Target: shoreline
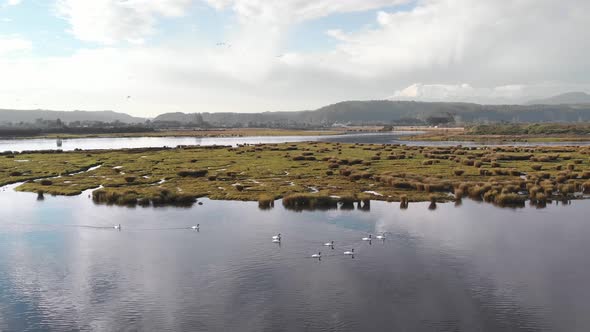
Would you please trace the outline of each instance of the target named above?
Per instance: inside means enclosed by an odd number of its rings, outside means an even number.
[[[197,138],[216,137],[254,137],[295,136],[316,136],[339,135],[346,134],[346,131],[332,130],[302,130],[280,129],[271,129],[253,128],[251,129],[223,129],[201,130],[171,130],[122,133],[84,134],[53,133],[35,136],[22,136],[0,137],[0,140],[20,140],[49,139],[73,139],[96,138],[130,138],[153,137],[193,137]]]

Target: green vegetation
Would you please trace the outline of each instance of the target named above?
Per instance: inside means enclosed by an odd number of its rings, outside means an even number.
[[[362,203],[361,208],[368,209],[370,200],[400,201],[400,208],[407,208],[410,202],[425,201],[435,208],[437,203],[454,200],[459,201],[465,196],[503,206],[522,206],[527,198],[533,203],[544,203],[553,199],[571,199],[583,192],[590,193],[590,147],[422,147],[418,146],[308,142],[299,143],[251,145],[236,147],[198,147],[58,152],[41,152],[0,155],[0,185],[25,181],[17,190],[56,195],[76,195],[87,189],[96,189],[92,194],[93,201],[103,204],[153,206],[170,205],[184,206],[193,204],[199,196],[222,200],[243,200],[258,201],[260,208],[272,208],[276,199],[283,198],[283,206],[296,210],[339,207],[346,208]]]
[[[534,124],[505,124],[477,125],[469,127],[463,132],[449,131],[434,131],[419,135],[408,137],[409,140],[446,141],[465,141],[488,142],[563,142],[587,141],[590,140],[590,123],[536,123]]]
[[[467,134],[476,135],[586,135],[590,134],[590,124],[564,124],[548,123],[546,124],[540,123],[534,124],[507,124],[485,125],[480,125],[474,126],[468,129]]]

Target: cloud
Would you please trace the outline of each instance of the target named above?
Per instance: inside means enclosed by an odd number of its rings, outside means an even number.
[[[341,0],[337,1],[331,0],[287,0],[277,1],[255,0],[204,0],[211,6],[219,10],[231,8],[242,20],[264,20],[268,22],[286,22],[303,21],[322,17],[338,13],[357,12],[381,8],[387,6],[394,6],[410,2],[410,0]]]
[[[16,36],[0,36],[0,56],[7,55],[17,52],[22,51],[30,51],[32,48],[32,44],[29,40]]]
[[[394,7],[407,1],[363,0],[293,0],[273,1],[251,0],[201,0],[220,11],[227,11],[234,20],[223,29],[223,46],[216,46],[191,37],[172,35],[163,42],[148,41],[158,28],[158,20],[185,15],[192,4],[200,0],[164,0],[90,1],[58,0],[59,13],[70,23],[72,34],[82,40],[102,44],[98,48],[77,50],[73,55],[51,58],[0,59],[0,72],[11,78],[10,82],[0,81],[0,98],[6,102],[19,97],[28,104],[14,104],[20,108],[33,107],[35,102],[44,107],[67,109],[112,109],[139,114],[155,114],[171,111],[260,111],[310,109],[338,101],[354,99],[379,99],[389,96],[420,100],[448,100],[498,103],[515,102],[572,90],[588,90],[590,66],[590,39],[584,37],[589,25],[584,13],[590,12],[590,2],[582,0],[559,2],[548,0],[491,1],[477,0],[419,0],[410,6]],[[330,31],[317,31],[321,41],[327,35],[334,39],[329,50],[311,52],[289,48],[288,38],[294,27],[322,17],[359,10],[379,10],[367,24],[357,30],[330,18]],[[29,51],[33,45],[24,41],[16,49]],[[0,40],[0,47],[15,52],[14,46]],[[125,95],[134,95],[132,101],[124,100]]]
[[[7,0],[6,3],[6,5],[10,6],[14,6],[18,5],[23,1],[21,0]]]
[[[334,58],[342,68],[353,68],[360,74],[401,76],[409,73],[427,78],[438,76],[438,81],[444,80],[497,83],[513,80],[517,81],[571,79],[574,72],[587,72],[590,53],[590,42],[582,32],[588,29],[587,18],[581,13],[590,11],[590,2],[582,0],[573,0],[565,2],[557,2],[550,0],[493,1],[475,0],[430,0],[419,2],[415,8],[407,11],[379,12],[376,18],[377,27],[356,32],[331,34],[340,42]]]
[[[71,33],[77,38],[83,41],[100,43],[110,45],[123,41],[134,43],[142,43],[144,38],[154,33],[158,17],[177,17],[183,15],[191,0],[160,0],[156,1],[146,0],[130,0],[126,1],[114,0],[95,0],[89,1],[67,0],[57,0],[57,13],[70,23],[71,27]]]

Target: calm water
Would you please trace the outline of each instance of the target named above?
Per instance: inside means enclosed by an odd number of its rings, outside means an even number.
[[[144,137],[122,138],[94,138],[64,139],[60,148],[55,139],[0,139],[0,151],[48,150],[53,149],[71,150],[78,149],[113,149],[155,147],[174,147],[180,145],[226,145],[275,143],[311,141],[322,141],[348,143],[400,144],[435,146],[449,146],[460,145],[468,146],[497,145],[493,143],[487,144],[456,141],[435,142],[425,141],[404,141],[404,136],[413,135],[417,132],[394,132],[392,133],[371,133],[319,136],[288,136],[240,137]],[[529,143],[522,142],[509,144],[518,146],[539,145],[588,145],[590,142]]]
[[[239,144],[251,144],[317,141],[340,141],[344,142],[381,141],[386,141],[390,143],[399,142],[400,137],[415,134],[415,132],[394,132],[396,133],[378,134],[350,134],[345,137],[338,135],[316,136],[271,136],[249,137],[143,137],[121,138],[89,138],[67,139],[62,140],[62,146],[58,148],[56,139],[6,139],[0,140],[0,151],[46,150],[51,149],[73,150],[76,149],[115,149],[132,148],[155,147],[174,147],[180,145],[202,145],[206,146],[215,145],[227,145],[236,146]]]
[[[0,190],[0,331],[59,331],[82,330],[117,331],[526,331],[588,331],[590,327],[590,289],[587,285],[590,275],[587,254],[590,250],[589,201],[577,201],[568,206],[551,206],[545,209],[500,209],[489,205],[467,201],[460,207],[440,203],[436,211],[429,211],[426,204],[411,204],[409,210],[401,211],[398,204],[373,202],[370,212],[337,210],[299,213],[284,210],[280,205],[269,211],[260,211],[256,203],[201,200],[205,205],[188,208],[132,208],[97,206],[85,195],[74,197],[50,197],[38,202],[35,194],[17,192]],[[389,232],[386,241],[362,242],[361,237],[379,232]],[[271,242],[271,236],[277,233],[284,235],[281,247]],[[354,258],[343,256],[342,251],[352,249],[357,253]],[[308,257],[319,250],[324,257],[319,261]],[[335,250],[320,245],[335,240]],[[201,223],[200,233],[187,228]],[[115,230],[112,225],[121,223],[122,231]]]

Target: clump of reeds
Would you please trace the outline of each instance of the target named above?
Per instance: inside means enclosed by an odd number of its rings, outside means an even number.
[[[209,170],[204,169],[202,170],[182,170],[177,172],[177,175],[183,177],[203,177],[207,175],[208,171]]]
[[[348,169],[340,169],[339,171],[340,175],[348,177],[349,176],[352,174],[352,170]]]
[[[454,175],[459,176],[463,175],[465,172],[465,170],[461,169],[457,169],[453,170]]]
[[[542,165],[538,164],[533,164],[532,166],[531,164],[531,169],[535,170],[536,171],[540,171],[542,169]]]
[[[146,207],[150,206],[150,202],[149,198],[144,197],[137,200],[137,204],[143,207]]]
[[[558,187],[558,188],[560,192],[563,196],[566,196],[575,192],[575,186],[572,184],[563,184]]]
[[[371,202],[370,199],[362,199],[357,202],[357,209],[361,211],[370,211]]]
[[[428,208],[430,209],[428,210],[435,210],[437,207],[437,199],[435,195],[430,195],[429,197],[430,203]]]
[[[44,179],[40,181],[40,184],[44,186],[49,186],[53,184],[54,183],[50,180],[48,179]]]
[[[477,185],[469,188],[469,189],[468,193],[471,198],[476,200],[480,200],[484,197],[483,196],[487,191],[491,190],[491,185],[489,184],[484,184],[482,185]]]
[[[270,195],[266,194],[264,194],[259,196],[258,203],[259,208],[263,210],[267,210],[273,208],[274,206],[274,197]]]
[[[332,197],[324,195],[311,194],[303,193],[295,193],[287,196],[283,198],[282,203],[285,208],[299,211],[303,210],[326,209],[333,209],[337,208],[338,200]]]
[[[357,181],[361,179],[362,178],[361,174],[358,173],[354,173],[350,175],[349,178],[352,181]]]
[[[501,206],[522,206],[524,205],[526,201],[526,197],[523,196],[516,193],[502,193],[500,194],[495,196],[494,201],[497,204]]]
[[[409,203],[408,196],[406,195],[402,195],[400,198],[400,209],[407,209],[409,207]]]
[[[135,176],[128,176],[124,177],[124,179],[127,183],[131,183],[135,182],[136,178]]]
[[[341,196],[338,200],[340,204],[340,209],[343,210],[353,210],[354,208],[354,202],[358,200],[357,199],[355,196],[351,195],[343,195],[345,196]]]

